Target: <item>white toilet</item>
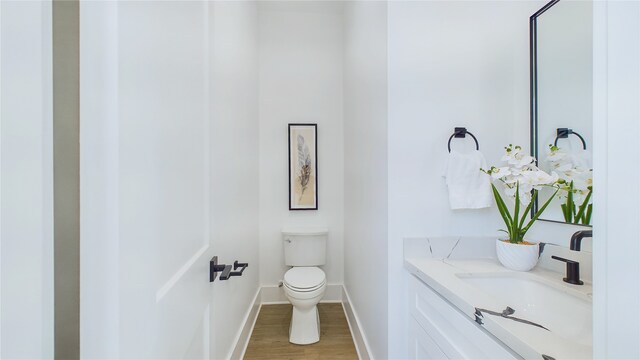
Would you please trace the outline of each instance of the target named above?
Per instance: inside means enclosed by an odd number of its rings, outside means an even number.
[[[294,307],[289,332],[289,342],[302,345],[316,343],[320,338],[320,325],[317,304],[324,295],[326,288],[326,277],[324,271],[317,267],[326,263],[326,253],[327,229],[286,229],[282,231],[284,243],[284,252],[285,264],[293,267],[284,274],[283,285],[284,293]]]

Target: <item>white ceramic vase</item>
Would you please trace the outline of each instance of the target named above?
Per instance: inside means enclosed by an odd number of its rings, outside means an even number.
[[[496,240],[496,250],[498,259],[503,266],[510,269],[518,271],[528,271],[535,267],[539,258],[539,243],[531,244],[516,244],[506,241]]]

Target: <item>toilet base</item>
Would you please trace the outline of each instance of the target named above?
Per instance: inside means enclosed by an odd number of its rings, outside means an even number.
[[[294,344],[305,345],[315,343],[320,340],[320,328],[319,315],[316,305],[309,309],[301,310],[294,306],[289,331],[289,342]]]

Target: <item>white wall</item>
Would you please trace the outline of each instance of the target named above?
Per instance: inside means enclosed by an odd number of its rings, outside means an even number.
[[[210,94],[211,120],[211,245],[220,262],[228,264],[236,260],[250,263],[242,277],[234,277],[227,281],[217,281],[213,283],[211,301],[211,359],[229,358],[239,332],[258,289],[260,268],[258,255],[259,245],[258,220],[259,202],[259,156],[258,89],[257,84],[258,58],[257,29],[258,25],[257,6],[255,2],[211,2],[210,6],[211,34],[211,57],[210,76],[212,89]]]
[[[640,149],[637,145],[640,133],[640,56],[640,2],[594,2],[594,186],[595,190],[594,229],[594,359],[640,359],[640,323],[640,266],[638,260],[640,253],[640,243],[638,233],[640,222]]]
[[[528,17],[540,6],[535,2],[437,2],[389,2],[389,139],[389,237],[388,242],[389,280],[389,358],[407,358],[407,323],[406,274],[402,267],[402,239],[409,236],[492,235],[503,225],[495,208],[471,211],[451,211],[448,204],[447,193],[441,171],[447,152],[447,141],[455,126],[466,126],[478,139],[482,151],[490,165],[498,161],[505,145],[510,143],[528,145],[529,99]],[[473,145],[471,138],[452,142],[452,148],[467,149]]]
[[[0,310],[0,358],[54,358],[53,289],[53,174],[52,121],[52,17],[51,2],[26,2],[4,1],[0,5],[1,96],[0,101],[1,114],[0,133],[1,172],[0,197],[1,210],[0,225]]]
[[[260,281],[262,285],[276,285],[287,269],[284,264],[281,230],[284,226],[326,226],[329,230],[327,254],[327,263],[324,267],[328,283],[343,283],[343,277],[343,55],[342,4],[330,2],[264,2],[259,5],[259,49],[260,183]],[[318,184],[319,188],[318,211],[288,211],[288,170],[287,123],[318,123]]]
[[[362,1],[345,3],[345,18],[344,109],[344,237],[344,284],[352,305],[357,315],[372,358],[383,359],[387,357],[387,292],[389,279],[384,262],[387,256],[387,131],[387,3]]]

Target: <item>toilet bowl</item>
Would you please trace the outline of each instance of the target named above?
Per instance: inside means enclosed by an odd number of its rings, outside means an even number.
[[[315,343],[320,340],[320,324],[318,312],[316,305],[324,295],[326,288],[326,277],[324,271],[317,266],[326,265],[326,248],[329,231],[325,228],[287,228],[282,230],[285,265],[292,267],[284,274],[283,283],[283,288],[285,295],[293,306],[292,317],[289,330],[289,339],[291,343],[302,345]]]
[[[302,345],[315,343],[319,341],[320,337],[320,325],[317,304],[323,296],[326,290],[326,277],[324,272],[318,267],[308,267],[300,266],[289,269],[284,275],[283,284],[284,293],[293,306],[293,311],[289,331],[289,342]]]

